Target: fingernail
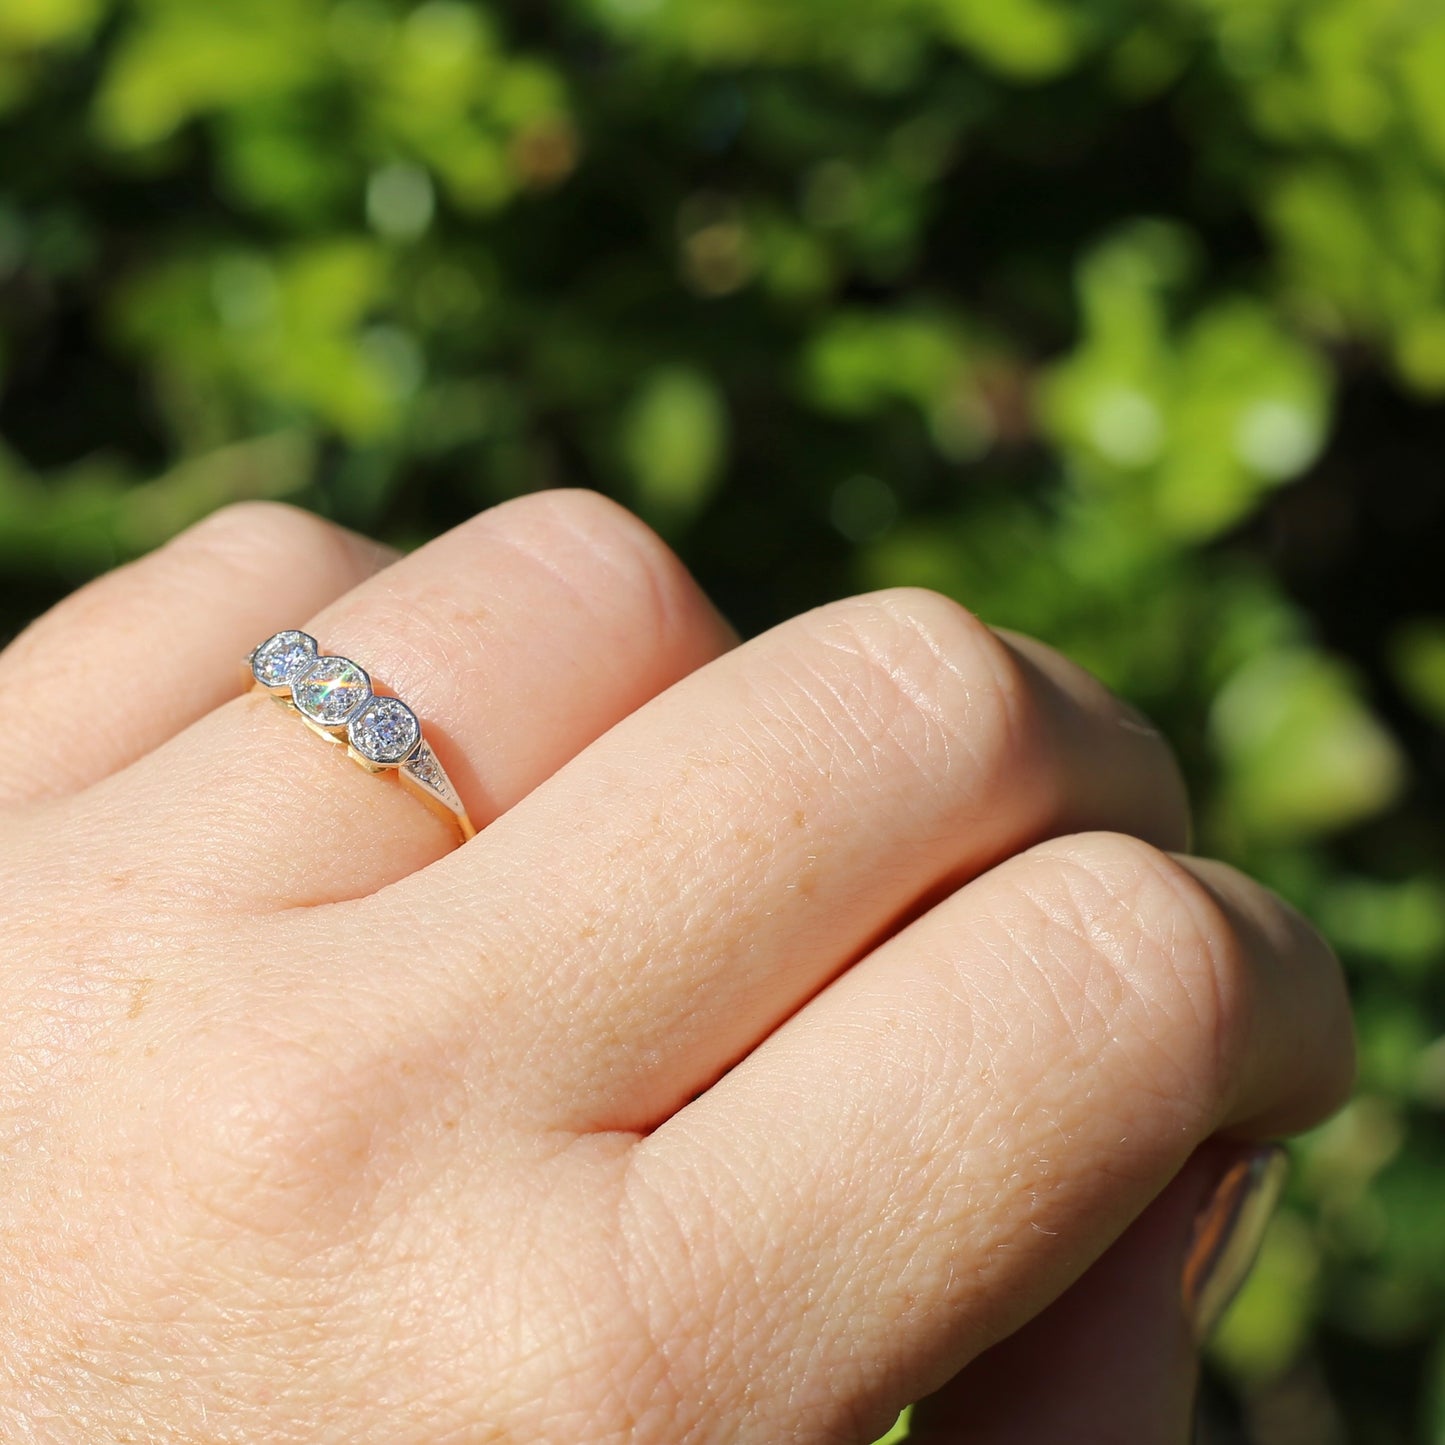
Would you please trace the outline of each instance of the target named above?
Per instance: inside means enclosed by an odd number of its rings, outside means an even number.
[[[1288,1172],[1288,1156],[1282,1147],[1272,1144],[1242,1154],[1226,1169],[1198,1214],[1184,1266],[1183,1289],[1185,1307],[1198,1341],[1207,1339],[1245,1281],[1257,1257],[1268,1223],[1279,1201]]]

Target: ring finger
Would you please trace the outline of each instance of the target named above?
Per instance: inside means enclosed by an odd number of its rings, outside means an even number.
[[[416,551],[312,617],[291,620],[317,638],[324,652],[348,655],[412,706],[478,828],[509,807],[588,742],[661,689],[731,644],[731,634],[674,557],[652,533],[612,503],[587,492],[537,494],[493,509]],[[365,895],[425,865],[457,845],[456,827],[388,778],[369,776],[258,692],[233,699],[130,767],[64,804],[77,812],[73,827],[59,827],[73,850],[88,836],[115,869],[115,839],[135,838],[130,871],[152,874],[147,895],[268,910]]]

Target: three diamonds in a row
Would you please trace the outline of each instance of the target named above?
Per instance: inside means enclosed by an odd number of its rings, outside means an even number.
[[[338,731],[343,728],[352,751],[375,767],[401,766],[419,752],[422,741],[421,725],[412,710],[399,699],[375,695],[367,671],[345,657],[320,653],[315,639],[300,630],[285,630],[262,642],[251,655],[250,664],[254,679],[277,695],[289,689],[290,699],[302,715],[325,730]]]

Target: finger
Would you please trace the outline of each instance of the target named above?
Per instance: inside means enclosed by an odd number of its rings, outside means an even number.
[[[312,618],[290,619],[316,637],[324,650],[351,657],[412,706],[479,828],[527,793],[575,752],[651,696],[729,645],[732,636],[683,568],[655,535],[619,507],[592,493],[562,492],[532,495],[486,512],[414,552]],[[390,779],[365,773],[263,695],[250,692],[223,707],[83,801],[93,829],[109,849],[118,832],[169,892],[265,910],[364,896],[456,848],[456,828]]]
[[[1351,1026],[1338,967],[1326,945],[1296,913],[1229,868],[1171,857],[1123,835],[1091,834],[1043,844],[979,878],[846,973],[715,1086],[638,1146],[632,1197],[650,1212],[637,1289],[661,1311],[654,1332],[679,1372],[692,1356],[667,1342],[688,1311],[711,1321],[710,1348],[732,1342],[751,1359],[756,1404],[731,1402],[745,1416],[783,1400],[810,1423],[806,1439],[846,1439],[849,1421],[883,1428],[905,1402],[935,1389],[1058,1297],[1116,1239],[1208,1136],[1270,1137],[1310,1124],[1342,1101],[1352,1074]],[[693,1291],[663,1299],[660,1282],[669,1268],[698,1283]],[[791,1315],[775,1307],[782,1299],[806,1304]]]
[[[1199,1369],[1198,1343],[1180,1284],[1196,1221],[1207,1205],[1224,1169],[1238,1157],[1238,1148],[1213,1142],[1197,1152],[1164,1191],[1082,1277],[1042,1313],[983,1354],[941,1389],[913,1407],[909,1445],[1048,1445],[1065,1440],[1085,1445],[1132,1441],[1158,1445],[1185,1445],[1190,1442]]]
[[[0,716],[5,717],[8,753],[26,762],[0,777],[0,801],[17,802],[73,793],[139,758],[234,694],[240,661],[256,641],[296,617],[310,615],[394,559],[392,550],[292,506],[250,501],[220,510],[149,555],[90,582],[38,619],[0,655]]]
[[[714,1079],[839,970],[924,901],[1041,838],[1086,826],[1136,831],[1172,847],[1187,838],[1187,812],[1176,766],[1161,740],[1083,671],[1036,643],[1025,654],[943,597],[905,590],[835,605],[773,630],[672,689],[612,733],[496,830],[487,845],[459,856],[386,903],[426,919],[458,920],[456,940],[436,944],[437,989],[479,977],[475,957],[519,961],[499,1028],[515,1043],[524,1099],[564,1127],[648,1128]],[[493,921],[495,897],[545,897],[535,914]],[[586,839],[586,850],[556,847],[567,836]]]

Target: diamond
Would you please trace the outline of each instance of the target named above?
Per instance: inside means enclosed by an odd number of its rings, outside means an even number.
[[[259,645],[252,654],[251,667],[254,678],[266,687],[288,686],[309,669],[317,657],[318,647],[314,639],[304,632],[293,630],[285,630],[277,633]]]
[[[337,656],[322,656],[304,673],[292,681],[292,697],[303,715],[324,726],[338,726],[348,721],[372,696],[369,677],[358,665],[346,658]]]
[[[462,806],[453,786],[427,743],[423,740],[413,756],[403,763],[403,772],[428,794],[442,802],[455,812],[460,812]]]
[[[447,781],[429,746],[423,744],[414,757],[409,760],[406,765],[407,771],[424,784],[437,793],[444,794],[450,791],[447,786]]]
[[[414,750],[421,737],[420,724],[411,709],[398,699],[387,697],[373,697],[351,720],[348,726],[348,739],[353,749],[370,761],[381,764],[397,764]]]
[[[475,830],[455,789],[426,741],[421,740],[414,754],[402,763],[400,773],[402,783],[432,802],[439,803],[450,812],[460,826],[464,840],[475,836]]]

